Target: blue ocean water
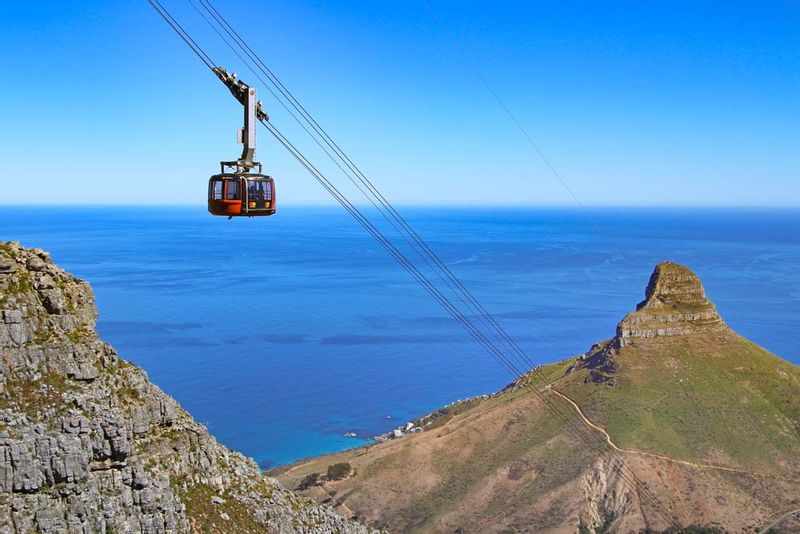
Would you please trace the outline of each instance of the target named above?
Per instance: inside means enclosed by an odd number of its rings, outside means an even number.
[[[495,391],[511,380],[505,370],[467,337],[462,329],[345,213],[338,209],[284,207],[275,218],[230,221],[211,217],[201,208],[178,207],[48,208],[0,206],[0,240],[16,240],[51,251],[57,263],[93,284],[100,310],[99,331],[126,358],[145,368],[153,381],[178,400],[222,442],[271,467],[307,456],[354,446],[413,417],[460,398]],[[401,210],[444,260],[537,362],[555,361],[584,351],[594,342],[612,336],[617,321],[640,300],[655,262],[668,259],[684,263],[697,271],[723,317],[735,330],[788,360],[800,363],[796,334],[800,321],[800,210],[600,209],[507,209],[485,210],[417,208]]]

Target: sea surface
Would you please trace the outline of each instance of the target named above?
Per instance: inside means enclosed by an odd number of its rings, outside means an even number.
[[[125,358],[143,367],[155,383],[174,397],[221,441],[271,467],[313,455],[354,446],[453,400],[498,390],[513,378],[485,352],[341,209],[284,207],[276,217],[230,221],[209,216],[202,207],[0,207],[0,238],[47,249],[60,265],[94,285],[100,312],[98,331]],[[667,259],[687,264],[699,274],[723,318],[738,332],[786,359],[800,365],[800,210],[666,209],[523,209],[405,208],[401,210],[462,281],[538,363],[562,359],[586,351],[592,343],[612,336],[617,322],[640,301],[654,264]]]

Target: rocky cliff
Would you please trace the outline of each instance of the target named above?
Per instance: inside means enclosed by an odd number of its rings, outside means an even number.
[[[330,509],[287,491],[276,480],[264,477],[253,461],[220,445],[172,399],[148,381],[144,371],[120,358],[112,347],[98,339],[95,329],[97,314],[91,287],[55,266],[46,252],[0,241],[0,533],[82,533],[275,532],[368,533],[370,529],[336,515]]]
[[[651,338],[667,336],[681,336],[724,331],[726,327],[717,313],[715,306],[707,299],[702,285],[698,277],[688,268],[672,262],[662,262],[656,266],[645,291],[645,300],[638,304],[635,311],[627,315],[618,325],[615,342],[618,347],[630,345],[638,338]]]

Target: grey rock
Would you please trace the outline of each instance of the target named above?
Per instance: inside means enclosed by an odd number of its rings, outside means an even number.
[[[62,430],[65,434],[72,435],[82,435],[89,434],[91,429],[89,419],[82,415],[66,418],[62,422]]]
[[[97,368],[88,362],[73,362],[66,365],[65,370],[67,376],[72,379],[84,381],[90,381],[95,379],[99,376],[99,372]]]
[[[37,290],[50,289],[57,287],[54,280],[50,275],[44,274],[35,282],[35,287]]]
[[[37,255],[33,255],[28,258],[27,265],[28,270],[35,272],[40,272],[45,270],[46,266],[45,262]]]
[[[21,310],[17,309],[9,309],[3,311],[3,319],[6,324],[20,324],[22,321],[22,314]]]
[[[17,264],[12,260],[2,257],[0,257],[0,274],[10,274],[15,272],[17,268]]]
[[[0,257],[0,296],[5,302],[0,316],[0,415],[4,428],[0,433],[0,534],[38,532],[65,534],[114,532],[166,534],[190,532],[190,523],[183,497],[195,488],[214,492],[221,520],[230,520],[225,507],[234,501],[247,509],[264,532],[365,534],[373,530],[337,515],[331,509],[301,498],[261,474],[255,462],[221,446],[171,398],[149,382],[144,371],[120,359],[113,348],[99,340],[94,329],[97,313],[91,288],[53,265],[48,254],[38,249],[27,250],[16,244],[5,244],[17,261]],[[36,403],[12,402],[2,393],[17,381],[25,381],[37,397]],[[30,292],[3,295],[3,280],[25,275],[33,282]]]
[[[62,292],[57,289],[47,289],[39,292],[44,307],[49,314],[60,315],[66,314],[69,310],[68,304]]]

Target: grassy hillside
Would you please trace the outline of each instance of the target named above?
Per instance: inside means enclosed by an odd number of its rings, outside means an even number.
[[[537,397],[519,390],[507,392],[482,402],[455,416],[439,428],[367,448],[315,459],[284,470],[278,476],[288,487],[294,487],[311,472],[325,473],[329,465],[340,462],[349,462],[356,474],[348,479],[313,488],[308,494],[324,500],[333,496],[366,520],[389,527],[391,531],[402,532],[421,530],[452,531],[469,522],[476,531],[522,530],[535,525],[537,530],[558,527],[566,517],[577,524],[580,508],[579,489],[574,482],[591,458],[591,454],[565,427],[564,423],[549,416]]]
[[[355,473],[344,481],[328,481],[307,490],[306,494],[339,507],[339,511],[395,532],[575,532],[578,525],[613,526],[612,531],[666,530],[669,526],[650,503],[640,503],[634,489],[616,473],[617,466],[602,461],[527,388],[518,387],[471,405],[438,428],[353,451],[312,459],[282,470],[276,476],[292,489],[311,472],[323,475],[331,464],[348,461]],[[688,377],[679,370],[707,373],[708,368],[697,363],[695,354],[672,356],[679,364],[667,363],[667,372],[647,375],[652,362],[626,363],[636,353],[624,350],[615,386],[586,382],[587,369],[564,376],[570,361],[543,367],[544,376],[559,376],[552,386],[575,397],[594,421],[608,427],[616,443],[621,446],[698,461],[783,475],[797,470],[798,434],[791,434],[787,417],[779,410],[769,409],[764,398],[798,400],[800,387],[758,380],[769,393],[754,393],[753,381],[735,380],[737,371],[716,381],[716,389],[701,380],[675,394],[676,384],[685,384]],[[698,469],[651,458],[622,453],[614,455],[646,483],[646,487],[685,525],[697,524],[737,532],[743,524],[756,529],[778,510],[799,506],[800,485],[765,477]],[[736,421],[754,416],[769,435],[753,436],[754,426],[745,434]],[[766,371],[775,357],[738,338],[735,343],[755,352]],[[797,380],[797,368],[778,360],[776,369],[786,372],[788,381]],[[573,408],[550,392],[545,394],[566,413]],[[645,393],[651,385],[656,393]]]
[[[707,528],[690,532],[755,532],[790,510],[800,509],[800,369],[733,333],[717,314],[693,272],[682,266],[663,262],[651,276],[644,301],[618,324],[615,337],[594,346],[585,356],[549,365],[496,395],[452,407],[424,431],[352,451],[305,461],[275,473],[288,487],[298,487],[305,478],[318,472],[318,480],[304,489],[306,494],[335,506],[342,512],[396,532],[662,532],[676,525]],[[351,475],[344,480],[325,480],[327,466],[343,462],[351,464]],[[553,406],[571,418],[569,423],[555,416]],[[589,445],[576,433],[575,426],[592,439]]]
[[[559,381],[558,388],[579,403],[588,417],[607,429],[619,446],[652,452],[682,459],[784,474],[792,473],[800,479],[800,369],[731,332],[719,334],[646,340],[622,349],[613,359],[618,367],[613,385],[586,383],[590,370],[583,369]]]

